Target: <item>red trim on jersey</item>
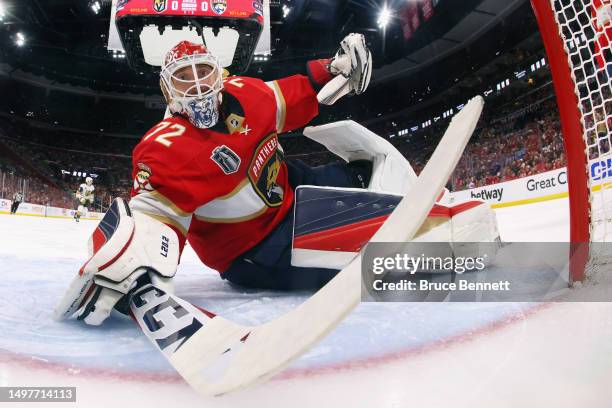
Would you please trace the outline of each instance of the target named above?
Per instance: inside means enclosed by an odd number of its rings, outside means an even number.
[[[309,78],[303,75],[295,75],[290,77],[279,79],[276,82],[282,93],[286,105],[285,110],[286,117],[282,131],[285,132],[303,127],[309,123],[312,119],[318,115],[319,105],[316,92]]]

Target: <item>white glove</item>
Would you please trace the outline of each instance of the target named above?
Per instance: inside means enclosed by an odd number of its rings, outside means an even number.
[[[350,33],[341,41],[340,48],[332,60],[329,69],[330,73],[337,76],[333,80],[327,83],[321,90],[318,95],[318,99],[320,103],[331,105],[341,97],[347,94],[361,94],[366,90],[370,82],[372,70],[372,59],[370,50],[367,47],[364,36],[361,34]]]
[[[341,75],[349,79],[351,91],[355,92],[355,94],[362,94],[367,88],[370,81],[372,69],[372,60],[370,51],[366,45],[365,38],[362,34],[351,33],[344,38],[341,42],[341,46],[330,64],[330,72],[335,75]]]
[[[179,242],[176,232],[166,225],[146,215],[136,212],[132,213],[125,201],[118,197],[113,203],[90,238],[89,245],[90,258],[80,270],[54,311],[55,320],[67,319],[76,312],[79,319],[90,325],[100,325],[109,315],[122,299],[127,300],[126,295],[138,285],[139,279],[148,280],[165,291],[173,293],[172,278],[175,274],[179,257]]]

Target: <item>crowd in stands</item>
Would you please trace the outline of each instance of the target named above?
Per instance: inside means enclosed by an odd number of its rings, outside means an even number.
[[[540,108],[536,112],[526,113],[521,117],[508,121],[500,121],[480,128],[473,141],[469,144],[456,169],[451,180],[451,186],[453,190],[460,190],[498,183],[528,176],[566,166],[559,119],[554,106],[554,98],[541,103]]]
[[[78,136],[43,130],[35,132],[25,127],[3,121],[0,124],[0,149],[13,154],[0,155],[0,181],[3,181],[0,198],[10,198],[15,191],[23,191],[26,202],[68,208],[76,206],[75,193],[80,184],[84,182],[86,176],[92,176],[96,188],[94,208],[103,211],[116,196],[129,197],[131,151],[137,140],[106,137],[94,135]]]
[[[548,84],[540,89],[524,95],[508,104],[484,111],[476,130],[447,186],[452,191],[474,188],[524,177],[565,166],[564,150],[560,123],[552,86]],[[441,121],[426,129],[419,129],[418,134],[391,140],[395,147],[406,156],[418,175],[422,170],[448,125],[448,121]]]
[[[602,87],[602,94],[596,93],[593,96],[593,102],[591,106],[590,99],[585,98],[583,102],[583,111],[588,113],[585,116],[585,125],[587,129],[587,147],[589,154],[589,158],[593,159],[609,152],[611,147],[610,138],[612,131],[612,104],[611,100],[612,93],[610,87]]]
[[[0,198],[11,200],[15,192],[21,192],[24,196],[24,201],[36,204],[55,206],[63,208],[71,208],[73,204],[73,199],[67,192],[50,185],[27,170],[17,165],[5,157],[0,157]]]
[[[98,209],[104,210],[113,198],[119,196],[128,198],[131,185],[131,152],[138,140],[97,135],[77,135],[48,131],[33,132],[31,128],[21,128],[13,123],[6,126],[0,122],[0,143],[37,168],[39,174],[35,174],[29,169],[10,164],[0,154],[0,177],[10,175],[13,180],[27,180],[26,201],[36,203],[67,207],[74,207],[74,192],[84,180],[84,175],[75,177],[73,170],[81,170],[95,175],[96,203]],[[558,113],[551,86],[547,88],[513,104],[486,112],[456,169],[449,183],[449,187],[456,191],[510,180],[566,166]],[[445,122],[404,138],[394,138],[390,141],[406,156],[418,174],[422,170],[449,121]],[[301,160],[310,165],[325,164],[339,159],[320,145],[294,132],[280,137],[287,159]],[[20,185],[15,181],[11,185],[7,184],[2,192],[2,197],[9,198]],[[372,130],[381,134],[373,125]],[[612,112],[608,111],[606,117],[610,117]]]

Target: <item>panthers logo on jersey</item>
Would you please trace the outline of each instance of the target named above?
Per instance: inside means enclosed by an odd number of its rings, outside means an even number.
[[[145,191],[149,191],[149,192],[154,190],[149,181],[152,174],[150,167],[143,163],[137,163],[138,169],[139,169],[134,179],[133,188],[136,193],[144,192]]]
[[[254,189],[268,207],[278,207],[283,203],[284,192],[282,188],[277,182],[283,160],[282,152],[278,149],[279,145],[277,135],[273,133],[261,142],[255,151],[253,158],[248,169],[248,177]]]

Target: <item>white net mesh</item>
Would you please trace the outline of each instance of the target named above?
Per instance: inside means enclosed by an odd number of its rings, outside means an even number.
[[[578,98],[582,125],[588,163],[585,176],[588,177],[590,190],[591,242],[612,241],[612,156],[611,148],[612,110],[612,53],[610,48],[612,43],[612,0],[550,0],[564,44],[575,85],[575,92]],[[601,262],[608,255],[600,252],[606,247],[599,245],[591,248],[591,266]]]

